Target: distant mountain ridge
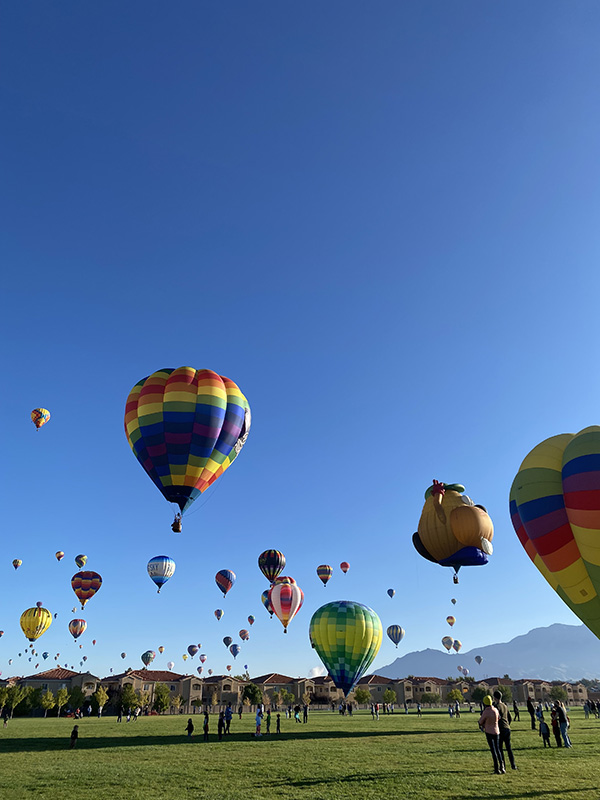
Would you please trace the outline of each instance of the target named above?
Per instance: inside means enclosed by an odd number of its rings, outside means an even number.
[[[591,679],[600,677],[600,642],[584,625],[578,626],[556,623],[546,627],[536,628],[507,642],[489,645],[450,655],[438,650],[429,649],[408,653],[387,666],[378,669],[377,674],[391,678],[401,678],[410,675],[445,678],[451,675],[459,678],[458,665],[468,668],[472,677],[479,681],[488,676],[501,676],[508,674],[512,679],[525,678],[536,678],[546,680],[577,681],[582,678]],[[480,666],[474,660],[476,655],[482,656],[483,661]]]

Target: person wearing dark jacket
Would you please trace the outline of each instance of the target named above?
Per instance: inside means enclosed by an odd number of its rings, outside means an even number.
[[[516,700],[514,700],[513,703],[513,716],[515,721],[520,721],[520,714],[518,705]]]
[[[510,711],[504,702],[502,702],[502,693],[498,690],[493,692],[494,704],[499,713],[499,719],[498,723],[499,729],[499,738],[500,750],[503,756],[503,748],[505,748],[512,769],[517,770],[515,763],[514,756],[511,745],[511,731],[510,727],[511,719]]]
[[[527,702],[527,709],[531,719],[531,729],[536,731],[536,723],[535,708],[532,701],[530,697],[528,697]]]

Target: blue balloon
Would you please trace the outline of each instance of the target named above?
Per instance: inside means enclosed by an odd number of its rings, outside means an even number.
[[[167,556],[162,555],[151,558],[147,565],[147,570],[150,577],[158,587],[158,593],[160,593],[161,588],[174,574],[176,567],[174,560]]]

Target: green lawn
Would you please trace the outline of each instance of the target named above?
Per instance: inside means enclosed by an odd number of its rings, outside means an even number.
[[[197,729],[191,742],[184,731],[188,717],[142,717],[136,722],[118,724],[115,717],[80,719],[80,737],[76,750],[68,750],[72,719],[15,718],[5,730],[0,724],[0,799],[42,798],[75,800],[87,795],[96,800],[128,800],[213,798],[217,800],[268,800],[272,798],[315,798],[324,800],[418,798],[422,800],[466,798],[596,800],[600,797],[600,720],[584,720],[581,709],[571,710],[573,749],[543,749],[541,739],[531,729],[526,713],[513,727],[513,744],[519,769],[502,776],[493,775],[491,756],[476,723],[478,714],[464,713],[459,721],[441,713],[425,712],[423,718],[397,713],[374,722],[366,711],[350,718],[324,711],[314,711],[306,725],[282,718],[282,735],[252,739],[253,715],[245,714],[241,722],[235,716],[231,735],[219,744],[216,738],[216,716],[211,717],[210,743],[202,742],[200,714],[193,717]]]

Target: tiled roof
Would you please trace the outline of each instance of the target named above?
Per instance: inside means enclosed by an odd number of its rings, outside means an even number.
[[[66,668],[57,667],[49,670],[24,677],[22,680],[67,680],[80,674]]]
[[[328,684],[333,682],[331,677],[328,675],[324,675],[326,676],[318,676],[310,680],[316,685],[321,685]]]
[[[256,684],[290,684],[294,683],[296,679],[288,676],[282,675],[278,673],[272,673],[260,676],[251,679],[251,681]]]
[[[390,684],[394,682],[391,679],[381,676],[375,674],[364,676],[359,680],[359,685],[365,685]]]
[[[119,680],[128,677],[136,678],[149,683],[156,682],[175,682],[187,676],[168,671],[139,669],[141,670],[133,670],[115,675],[111,675],[101,680],[108,682]]]
[[[228,675],[213,675],[201,680],[205,683],[215,683],[220,682],[225,680],[234,681],[238,683],[244,683],[237,678]]]
[[[438,685],[445,685],[449,682],[436,677],[429,677],[413,676],[410,680],[417,683],[424,683],[426,682]]]

